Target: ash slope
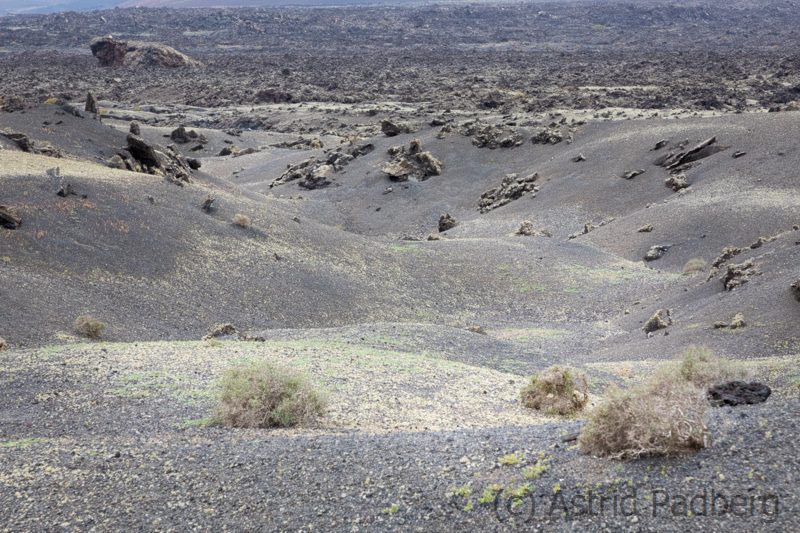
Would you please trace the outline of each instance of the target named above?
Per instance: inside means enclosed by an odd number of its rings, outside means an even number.
[[[478,324],[489,330],[548,328],[564,331],[574,354],[587,359],[669,357],[691,342],[709,343],[741,357],[793,353],[799,343],[793,328],[799,311],[788,286],[800,276],[796,260],[798,234],[791,228],[800,221],[795,174],[800,153],[789,141],[800,133],[800,113],[741,115],[714,118],[587,124],[576,129],[574,142],[493,150],[477,148],[456,132],[437,140],[434,128],[425,128],[413,135],[369,138],[376,150],[351,162],[329,187],[307,192],[292,182],[268,189],[279,171],[270,160],[303,161],[309,152],[274,148],[230,160],[242,171],[230,176],[216,156],[204,159],[219,175],[198,174],[193,184],[181,188],[154,176],[111,170],[98,164],[124,145],[124,133],[96,121],[59,115],[56,105],[0,116],[0,128],[15,129],[56,146],[73,156],[60,160],[3,149],[2,202],[24,219],[20,229],[1,231],[2,293],[14,312],[5,316],[1,334],[15,346],[44,344],[67,336],[78,314],[91,313],[108,323],[110,340],[196,339],[217,322],[233,322],[246,329],[312,327],[381,322],[429,323],[461,328]],[[695,142],[713,136],[727,149],[694,163],[686,172],[691,188],[678,194],[663,185],[668,172],[653,164],[659,152],[651,150],[659,140]],[[444,173],[421,182],[392,183],[379,169],[390,159],[385,149],[416,138],[444,162]],[[736,290],[725,291],[719,275],[680,275],[686,260],[700,257],[710,263],[728,245],[745,249],[729,263],[754,259],[756,275]],[[540,191],[482,215],[476,207],[481,194],[514,170],[522,175],[538,171]],[[672,308],[674,326],[650,339],[640,330],[643,323],[659,308]],[[460,222],[437,241],[406,241],[400,236],[435,234],[438,217],[447,212]],[[85,199],[57,197],[58,183],[45,172],[54,165]],[[713,330],[713,322],[727,320],[741,311],[751,326],[735,333]],[[552,237],[524,237],[513,234],[524,219],[552,233]],[[654,244],[671,246],[661,259],[648,263],[641,259]],[[217,198],[218,210],[208,215],[199,208],[209,193]],[[230,223],[235,213],[248,214],[253,225],[245,230]],[[568,239],[588,222],[601,226],[587,234]],[[627,181],[620,175],[640,167],[647,172]],[[541,345],[525,358],[531,363],[549,346]],[[648,234],[636,231],[647,223],[654,227]],[[773,239],[751,250],[760,237]],[[580,153],[587,161],[572,161]]]

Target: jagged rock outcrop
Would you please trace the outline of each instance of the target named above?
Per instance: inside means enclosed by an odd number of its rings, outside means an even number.
[[[170,139],[174,142],[181,144],[192,142],[206,143],[207,139],[203,135],[198,133],[194,130],[186,130],[185,126],[181,125],[170,133]]]
[[[353,146],[346,150],[341,147],[329,150],[321,157],[313,157],[294,165],[289,165],[284,173],[270,184],[270,188],[297,180],[300,187],[310,190],[325,187],[333,183],[333,175],[340,171],[354,159],[374,151],[374,145],[370,143],[364,143]]]
[[[260,336],[254,336],[241,332],[231,323],[224,323],[222,324],[218,324],[209,329],[208,333],[202,337],[202,341],[248,341],[265,342],[264,338]]]
[[[746,326],[746,322],[743,313],[736,313],[732,319],[728,322],[722,321],[715,322],[713,326],[716,329],[738,329]]]
[[[13,143],[16,147],[25,152],[59,158],[63,157],[62,151],[45,141],[35,141],[31,139],[23,133],[5,130],[1,130],[0,136],[4,137]]]
[[[517,173],[504,175],[500,185],[485,192],[481,196],[478,206],[480,212],[485,213],[503,206],[526,195],[535,197],[535,193],[539,190],[535,183],[539,177],[538,172],[521,178]]]
[[[5,206],[0,205],[0,226],[6,229],[13,230],[17,229],[22,223],[21,219],[10,212],[8,210]]]
[[[87,94],[85,105],[85,111],[94,115],[99,115],[99,108],[96,100],[94,96],[90,91]]]
[[[319,149],[323,148],[323,143],[318,137],[312,138],[302,138],[292,141],[283,141],[279,143],[270,144],[270,147],[279,148],[288,148],[301,150],[314,149]]]
[[[680,174],[672,175],[665,180],[665,186],[666,186],[676,192],[689,187],[688,181],[685,174]]]
[[[494,124],[488,124],[478,121],[472,121],[461,125],[459,131],[461,134],[472,138],[472,144],[479,148],[487,148],[492,149],[517,147],[523,144],[523,137],[516,131],[510,128]]]
[[[440,175],[443,170],[443,163],[427,151],[423,151],[419,140],[413,140],[406,146],[394,146],[387,151],[393,159],[383,166],[382,171],[393,181],[407,181],[412,178],[423,182],[432,176]]]
[[[192,168],[187,160],[171,145],[163,149],[147,143],[144,139],[130,132],[126,138],[127,144],[126,148],[120,151],[107,161],[107,166],[114,168],[127,169],[127,170],[164,176],[179,183],[190,182]]]
[[[632,171],[626,172],[621,176],[623,179],[630,180],[640,175],[645,173],[647,171],[644,169],[637,169]]]
[[[545,144],[554,145],[563,141],[565,137],[561,130],[557,128],[549,127],[541,130],[532,136],[531,141],[534,144]]]
[[[381,120],[381,130],[387,137],[391,137],[407,133],[412,133],[412,128],[408,124],[400,123],[393,122],[389,120]]]
[[[133,67],[164,67],[168,68],[199,67],[200,63],[171,47],[161,44],[136,41],[125,41],[117,40],[110,36],[94,38],[90,45],[91,52],[98,60],[101,66],[112,67],[128,66]]]
[[[585,235],[598,228],[610,223],[614,221],[613,217],[601,220],[597,225],[591,221],[586,222],[581,230],[571,234],[568,236],[568,240],[575,239],[583,235]]]
[[[697,144],[689,150],[673,151],[663,155],[654,162],[657,166],[661,166],[673,172],[678,172],[688,167],[688,165],[699,160],[710,156],[727,148],[719,145],[718,146],[716,137],[712,137]]]
[[[447,213],[440,216],[438,223],[438,232],[445,232],[454,227],[458,224],[456,220],[448,213]]]
[[[672,317],[672,309],[660,309],[654,313],[654,314],[643,326],[643,331],[649,334],[661,329],[665,329],[673,324]]]
[[[724,248],[721,253],[712,263],[712,267],[718,268],[733,257],[739,254],[743,251],[740,247],[730,246]]]
[[[646,253],[644,257],[644,261],[654,261],[659,259],[670,249],[671,245],[653,245]]]
[[[25,104],[24,100],[20,97],[15,95],[4,95],[0,97],[0,109],[5,112],[10,112],[21,111],[25,108]]]
[[[531,221],[525,221],[522,222],[519,228],[515,234],[521,236],[537,236],[552,237],[552,235],[549,231],[536,228]]]
[[[750,259],[740,264],[735,264],[729,265],[723,275],[720,279],[725,289],[729,291],[742,286],[748,282],[751,277],[758,274],[753,259]]]

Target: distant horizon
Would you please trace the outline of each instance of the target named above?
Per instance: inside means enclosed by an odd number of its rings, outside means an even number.
[[[211,9],[215,8],[306,7],[371,6],[438,4],[500,4],[504,3],[525,4],[541,4],[571,2],[637,4],[669,3],[674,4],[710,4],[713,0],[544,0],[41,0],[30,2],[19,0],[0,0],[0,16],[45,14],[74,11],[79,12],[97,11],[118,8],[172,8],[181,9],[204,8]],[[748,3],[767,3],[773,0],[754,0]],[[730,3],[745,3],[742,1]]]
[[[41,0],[33,2],[24,2],[20,0],[0,0],[0,16],[9,15],[42,14],[75,11],[81,12],[119,8],[176,8],[181,9],[204,8],[243,8],[297,6],[320,7],[385,5],[414,4],[485,3],[497,3],[514,2],[515,0],[350,0],[186,0]],[[570,0],[527,0],[531,3],[559,1],[572,1]]]

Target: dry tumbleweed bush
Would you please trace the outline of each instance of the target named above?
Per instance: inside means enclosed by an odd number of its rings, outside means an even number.
[[[302,375],[290,370],[263,362],[252,362],[232,367],[226,371],[220,381],[220,404],[216,418],[220,423],[235,427],[259,428],[296,426],[310,422],[322,415],[325,409],[325,399]]]
[[[521,400],[526,407],[542,411],[548,414],[563,415],[571,415],[582,409],[588,401],[588,386],[585,374],[573,368],[554,365],[533,377],[527,385],[521,390]]]
[[[698,450],[708,445],[709,436],[705,421],[709,406],[704,391],[688,382],[654,382],[629,390],[612,389],[605,400],[591,412],[587,423],[579,437],[580,449],[586,453],[613,458],[631,458],[643,456],[677,455]]]
[[[77,333],[90,339],[96,340],[102,336],[107,326],[102,322],[88,315],[83,315],[76,318],[74,322],[74,328]]]

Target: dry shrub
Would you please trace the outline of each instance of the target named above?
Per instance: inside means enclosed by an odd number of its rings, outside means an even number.
[[[705,421],[709,406],[704,391],[688,382],[655,381],[626,391],[616,388],[610,390],[606,399],[593,409],[579,437],[579,444],[582,452],[613,458],[632,458],[644,456],[667,456],[693,452],[708,445],[709,436]]]
[[[106,324],[88,315],[83,315],[76,318],[74,322],[74,329],[78,334],[93,340],[99,339],[102,336],[106,329]]]
[[[251,227],[251,219],[247,215],[236,213],[231,221],[234,225],[245,229]]]
[[[272,365],[263,361],[241,364],[228,369],[220,380],[219,406],[216,418],[220,423],[234,427],[260,428],[277,427],[289,427],[309,423],[323,414],[325,409],[325,401],[322,395],[300,374],[288,369]]]
[[[3,351],[7,349],[8,348],[8,344],[6,340],[4,338],[0,337],[0,351]]]
[[[588,400],[588,387],[586,375],[576,369],[555,365],[532,377],[527,385],[521,390],[521,400],[526,407],[542,411],[552,415],[571,415],[581,410],[586,404]]]
[[[683,267],[682,272],[686,275],[705,271],[707,268],[707,263],[705,259],[699,258],[692,258],[687,261]]]
[[[664,365],[657,375],[657,379],[664,381],[686,381],[698,387],[706,388],[711,385],[728,381],[746,378],[748,373],[741,363],[717,356],[709,348],[698,346],[690,346],[684,353],[680,361]]]
[[[694,451],[707,446],[709,439],[706,420],[709,404],[706,396],[708,385],[746,377],[746,372],[742,365],[733,361],[715,356],[708,348],[691,346],[684,353],[680,361],[666,364],[654,374],[649,382],[629,390],[611,389],[604,400],[591,412],[579,438],[580,448],[587,453],[614,458],[627,458],[656,455],[675,455]]]

